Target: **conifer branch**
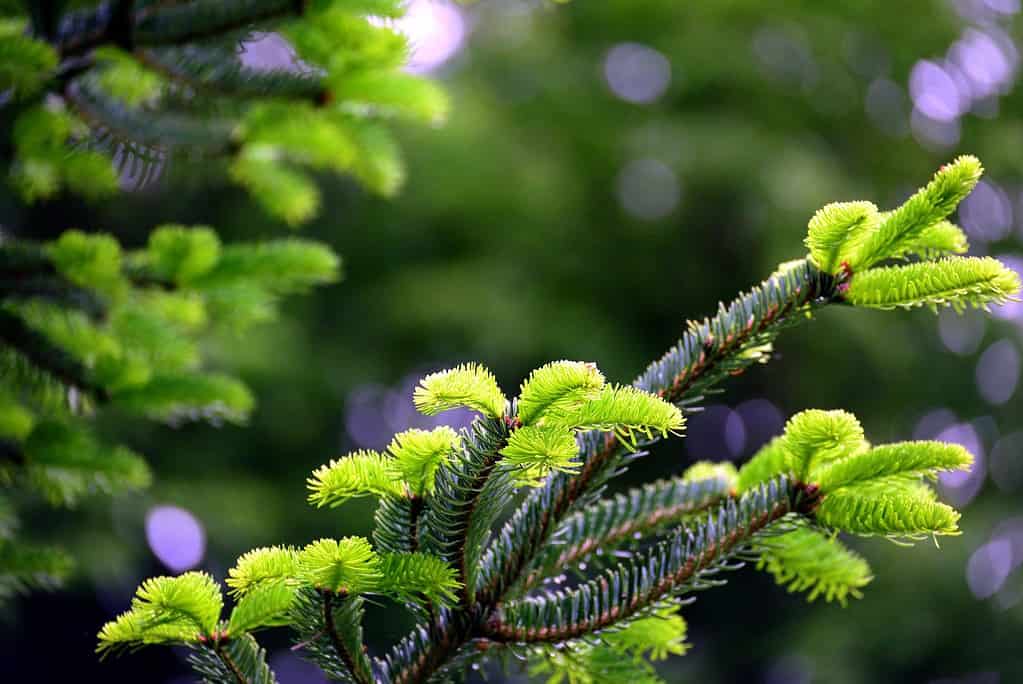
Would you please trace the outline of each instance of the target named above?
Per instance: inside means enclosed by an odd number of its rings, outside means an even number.
[[[516,592],[527,590],[544,578],[554,576],[568,567],[598,551],[609,552],[622,543],[637,537],[648,537],[655,532],[713,504],[729,493],[732,484],[723,478],[696,480],[674,478],[652,483],[594,504],[571,515],[561,525],[558,532],[533,563],[533,568]]]
[[[47,337],[28,326],[22,318],[0,307],[0,341],[15,350],[33,365],[47,373],[67,387],[75,388],[90,395],[99,402],[109,401],[109,396],[107,390],[95,382],[85,366],[59,346],[51,342]]]
[[[372,673],[366,670],[368,663],[363,655],[359,660],[351,653],[341,639],[334,617],[334,594],[328,590],[321,590],[320,594],[323,604],[323,617],[325,630],[337,655],[342,661],[354,680],[358,684],[372,684]],[[342,603],[346,597],[341,593],[338,597]]]
[[[556,643],[599,631],[643,613],[667,595],[678,596],[699,587],[701,578],[715,571],[738,550],[754,539],[757,534],[792,511],[795,489],[785,478],[770,483],[738,500],[728,500],[709,513],[706,519],[692,529],[682,528],[670,538],[626,564],[619,565],[598,578],[570,591],[552,593],[502,605],[484,625],[485,636],[493,640],[519,643],[546,642]]]

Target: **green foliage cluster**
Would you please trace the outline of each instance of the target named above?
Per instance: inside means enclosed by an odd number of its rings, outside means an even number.
[[[316,215],[320,198],[312,173],[323,171],[348,174],[375,193],[392,194],[404,176],[389,124],[400,116],[437,123],[446,111],[445,97],[434,85],[400,71],[409,49],[403,36],[375,19],[400,17],[405,8],[398,0],[287,2],[279,0],[104,1],[54,1],[0,5],[0,91],[12,156],[6,178],[22,201],[32,204],[66,192],[92,200],[150,180],[169,165],[220,166],[276,218],[294,226]],[[0,587],[52,586],[67,574],[71,560],[54,549],[41,549],[15,541],[16,516],[6,497],[40,496],[53,505],[72,506],[88,493],[115,493],[146,488],[152,477],[142,456],[93,430],[92,420],[100,411],[173,423],[189,420],[242,423],[253,410],[254,396],[241,380],[203,366],[203,345],[212,333],[240,334],[252,325],[275,319],[279,299],[340,278],[340,259],[326,246],[299,238],[224,245],[212,227],[165,225],[153,230],[141,248],[127,249],[113,236],[69,230],[47,243],[0,234],[0,486],[0,498],[11,517],[0,538]],[[276,36],[294,51],[292,63],[266,68],[246,63],[246,53]],[[429,463],[419,462],[418,486],[429,487]],[[416,468],[412,443],[405,448],[404,465]],[[14,225],[12,235],[32,236],[31,229]]]
[[[887,293],[911,273],[920,276],[908,305],[982,306],[1016,297],[1021,284],[1000,264],[982,288],[946,288],[937,298],[931,284],[950,258],[935,255],[937,240],[910,251],[934,225],[947,237],[946,217],[975,184],[980,166],[967,157],[941,170],[932,183],[887,217],[870,219],[865,204],[819,212],[810,223],[809,257],[782,265],[769,279],[702,321],[692,322],[677,344],[628,386],[611,385],[593,364],[560,360],[536,369],[509,401],[488,369],[473,363],[426,376],[413,393],[416,406],[429,416],[461,405],[480,413],[467,429],[401,433],[385,453],[357,452],[321,467],[308,482],[315,505],[337,505],[360,495],[379,498],[373,541],[321,540],[301,550],[274,548],[243,555],[227,584],[254,592],[262,586],[285,586],[250,613],[271,616],[257,621],[191,622],[188,633],[166,638],[160,623],[204,601],[203,615],[220,616],[220,593],[175,577],[150,580],[170,589],[180,583],[189,594],[154,610],[142,592],[131,609],[100,632],[100,651],[139,646],[152,639],[190,646],[197,671],[209,681],[272,681],[250,629],[288,623],[305,653],[334,679],[359,683],[444,681],[491,657],[526,654],[532,672],[553,682],[660,681],[649,661],[684,652],[685,622],[678,614],[680,597],[721,585],[720,572],[748,560],[792,590],[843,602],[860,595],[873,576],[865,560],[844,546],[838,534],[880,535],[903,542],[958,532],[958,512],[938,500],[928,483],[938,472],[968,468],[972,458],[962,447],[938,442],[907,442],[872,446],[856,418],[845,411],[804,411],[791,417],[784,432],[738,470],[726,464],[699,463],[678,477],[601,500],[602,488],[652,443],[682,432],[685,410],[726,378],[767,359],[778,332],[825,306],[871,307],[875,299],[851,296],[860,277],[870,277],[864,291]],[[362,644],[362,603],[377,593],[405,599],[418,625],[383,657],[370,658]],[[986,261],[954,257],[976,279]],[[289,595],[286,612],[276,610],[277,593]],[[443,572],[448,583],[442,592],[432,582]],[[911,265],[884,265],[912,254]]]
[[[175,159],[224,164],[227,175],[246,188],[269,213],[293,225],[316,215],[321,198],[310,172],[322,171],[352,175],[367,188],[385,195],[393,194],[405,178],[400,156],[388,122],[397,117],[437,124],[447,113],[446,97],[435,85],[400,71],[409,51],[405,38],[373,18],[398,18],[406,9],[400,0],[318,0],[309,3],[278,0],[195,1],[169,4],[156,1],[103,0],[60,12],[60,2],[37,3],[46,9],[5,18],[0,26],[0,91],[7,91],[18,109],[12,136],[17,151],[9,175],[26,201],[51,197],[62,188],[90,196],[105,196],[116,190],[120,176],[145,184]],[[246,51],[258,51],[258,41],[274,34],[286,39],[294,54],[290,63],[265,68],[246,60]]]
[[[0,480],[6,486],[40,495],[55,506],[74,506],[84,495],[136,490],[149,485],[150,471],[140,455],[95,433],[89,421],[100,410],[172,422],[195,420],[244,422],[255,404],[250,390],[236,378],[204,369],[200,351],[202,336],[218,328],[235,335],[253,324],[274,318],[279,298],[339,278],[340,261],[328,248],[316,243],[295,239],[224,246],[208,227],[163,226],[153,231],[144,249],[124,250],[112,236],[70,230],[49,244],[7,240],[0,249],[0,323]],[[67,561],[55,566],[47,557],[35,556],[44,566],[32,575],[39,582],[51,583],[69,567]],[[0,578],[23,576],[27,560],[10,557],[0,562]]]

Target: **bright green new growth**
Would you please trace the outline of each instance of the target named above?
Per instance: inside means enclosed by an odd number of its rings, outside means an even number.
[[[579,449],[574,432],[555,426],[549,428],[537,426],[525,426],[512,433],[507,445],[501,451],[502,463],[509,468],[519,484],[531,486],[541,486],[546,476],[554,471],[568,473],[577,472],[581,465],[577,460]]]
[[[455,368],[431,374],[423,378],[415,389],[413,398],[415,406],[421,413],[432,416],[455,408],[466,407],[490,417],[496,418],[504,415],[506,400],[492,373],[481,365],[475,364],[464,364]]]
[[[517,405],[519,421],[525,426],[542,420],[551,421],[557,417],[577,411],[584,402],[596,399],[606,380],[594,364],[568,361],[560,361],[547,364],[533,371],[522,384]]]
[[[912,196],[901,206],[888,214],[876,229],[864,235],[849,265],[855,271],[864,270],[885,259],[902,257],[905,253],[916,250],[918,242],[928,229],[947,218],[976,185],[984,171],[980,163],[974,156],[963,155],[939,170],[930,183]]]
[[[230,592],[237,598],[242,597],[254,590],[270,585],[285,582],[297,575],[298,551],[292,547],[274,547],[254,549],[239,557],[234,567],[230,569],[229,574],[225,582],[230,588]]]
[[[1020,289],[1020,278],[1015,272],[993,258],[946,257],[938,261],[913,263],[908,265],[877,268],[860,273],[852,279],[845,296],[852,305],[879,309],[908,308],[925,305],[935,310],[939,306],[950,306],[960,313],[969,307],[986,309],[990,304],[1002,304],[1013,299]]]
[[[522,384],[519,397],[508,402],[490,371],[471,363],[425,377],[415,391],[415,406],[430,415],[463,405],[481,414],[461,432],[409,430],[396,436],[386,454],[362,451],[319,468],[309,481],[311,503],[332,506],[359,495],[379,497],[373,539],[319,540],[301,551],[272,546],[245,554],[226,580],[240,604],[216,634],[138,626],[146,608],[113,621],[101,632],[100,651],[153,642],[184,643],[193,649],[193,665],[211,683],[271,682],[264,654],[248,630],[287,623],[304,653],[334,679],[362,684],[419,684],[456,678],[467,668],[493,656],[526,655],[528,672],[554,684],[659,683],[651,661],[685,652],[685,625],[676,600],[722,583],[722,571],[745,559],[792,591],[843,604],[860,596],[874,575],[865,560],[840,540],[841,533],[907,540],[957,533],[959,513],[939,500],[930,482],[940,473],[970,468],[972,456],[957,445],[920,441],[871,446],[855,416],[845,411],[806,410],[791,417],[783,431],[737,471],[730,462],[697,462],[676,476],[600,498],[606,484],[656,440],[678,435],[685,424],[681,406],[690,407],[727,378],[771,357],[766,353],[782,329],[833,303],[872,306],[858,295],[898,273],[907,304],[934,303],[933,285],[948,268],[987,269],[997,289],[941,294],[953,306],[1001,301],[1016,294],[1019,285],[997,261],[930,258],[965,251],[965,237],[945,219],[976,181],[980,166],[967,157],[946,168],[902,208],[880,215],[868,202],[828,206],[811,220],[808,258],[784,263],[764,282],[685,330],[681,339],[628,386],[608,384],[593,364],[560,360],[537,369]],[[407,606],[418,624],[380,659],[367,656],[361,626],[365,597],[384,594]],[[923,260],[895,271],[872,264],[909,255]],[[192,602],[217,604],[203,587],[192,587]],[[25,431],[26,419],[13,416],[10,429]]]
[[[350,499],[366,496],[404,496],[405,490],[400,481],[395,479],[392,465],[388,456],[369,450],[360,450],[340,459],[333,460],[316,470],[307,481],[310,490],[309,501],[317,506],[337,506]]]
[[[654,395],[631,386],[615,386],[605,385],[595,399],[585,402],[575,410],[551,417],[551,422],[577,430],[595,430],[614,433],[625,444],[635,444],[639,436],[649,439],[680,433],[684,426],[684,419],[680,410],[675,406]]]
[[[836,600],[844,606],[849,597],[862,598],[861,590],[873,579],[870,567],[865,559],[849,549],[834,536],[809,527],[800,527],[776,537],[767,537],[756,544],[755,549],[759,556],[756,568],[770,573],[779,585],[787,586],[790,592],[806,592],[808,602],[821,597],[828,601]]]
[[[841,294],[852,305],[879,309],[950,306],[959,313],[968,307],[983,308],[1013,300],[1020,290],[1020,276],[995,259],[953,256],[965,253],[969,247],[964,232],[946,219],[975,186],[983,172],[979,161],[971,156],[962,156],[940,169],[931,182],[895,210],[881,214],[868,202],[837,203],[826,206],[811,219],[806,243],[810,251],[809,260],[824,272],[841,275],[846,281]],[[879,262],[916,256],[920,261],[906,265],[875,267]]]
[[[413,496],[425,496],[433,492],[437,469],[451,458],[455,450],[460,444],[460,438],[454,430],[445,425],[431,430],[412,429],[396,434],[388,447],[388,452],[394,460],[394,471],[409,487]]]
[[[573,644],[558,648],[540,649],[530,661],[529,675],[544,676],[547,684],[598,684],[616,682],[628,682],[632,684],[655,684],[662,682],[648,661],[661,661],[672,655],[684,655],[690,647],[685,642],[687,627],[685,620],[678,614],[678,605],[667,605],[652,612],[650,616],[633,621],[623,629],[602,634],[594,643]]]
[[[827,272],[835,272],[840,268],[842,263],[848,263],[853,257],[854,252],[866,235],[876,230],[881,220],[876,206],[870,202],[847,202],[829,204],[816,212],[809,222],[808,235],[805,242],[810,251],[811,261],[821,270]]]
[[[872,447],[863,438],[862,428],[852,415],[842,411],[804,411],[790,419],[783,435],[765,446],[739,472],[739,489],[744,491],[780,475],[786,475],[806,485],[811,498],[820,498],[815,518],[824,526],[858,534],[916,538],[923,535],[956,534],[958,514],[951,507],[936,501],[931,490],[924,482],[941,472],[968,469],[973,463],[972,455],[959,445],[928,441],[904,442]]]
[[[299,552],[297,562],[298,578],[319,589],[324,589],[343,594],[360,594],[375,590],[380,586],[382,576],[379,565],[379,559],[366,539],[359,537],[347,537],[340,540],[322,539],[311,543]]]

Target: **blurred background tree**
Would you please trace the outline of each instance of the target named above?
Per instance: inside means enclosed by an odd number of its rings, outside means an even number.
[[[677,337],[685,317],[700,317],[795,253],[812,212],[829,200],[888,197],[884,209],[903,199],[937,165],[964,151],[980,156],[989,172],[958,213],[975,254],[991,254],[1023,269],[1023,123],[1019,88],[1020,4],[1014,0],[817,3],[801,2],[622,0],[561,5],[515,0],[460,6],[437,0],[414,0],[400,25],[415,46],[408,69],[437,75],[451,94],[452,118],[443,130],[403,130],[410,182],[397,200],[381,201],[336,178],[321,178],[322,210],[302,232],[346,255],[347,281],[292,303],[280,322],[239,339],[226,336],[207,345],[210,358],[245,379],[259,402],[248,427],[160,426],[121,417],[104,426],[149,459],[157,480],[145,494],[93,503],[71,522],[83,571],[68,593],[31,596],[14,603],[0,638],[5,671],[48,681],[73,676],[112,681],[170,681],[188,671],[173,655],[157,651],[100,666],[91,652],[96,627],[122,609],[141,577],[201,566],[220,576],[239,553],[253,546],[370,531],[370,509],[347,508],[328,523],[295,497],[307,472],[325,459],[358,447],[381,447],[393,432],[416,424],[409,376],[469,359],[485,362],[507,385],[550,358],[593,359],[614,380],[627,381]],[[807,407],[846,408],[859,415],[873,441],[939,436],[966,444],[978,460],[969,475],[940,481],[944,497],[966,508],[963,536],[945,541],[940,554],[924,543],[894,562],[883,544],[860,549],[883,574],[851,606],[805,605],[751,572],[733,575],[733,591],[704,596],[686,611],[695,648],[663,674],[671,682],[1014,682],[1023,679],[1017,645],[1023,632],[1023,413],[1018,392],[1023,304],[999,308],[996,320],[921,311],[883,321],[824,312],[821,324],[795,329],[779,346],[779,361],[744,375],[691,419],[684,446],[638,463],[621,485],[679,471],[697,458],[742,460],[782,427],[782,417]],[[120,238],[137,241],[154,226],[167,222],[217,224],[224,241],[279,236],[281,228],[226,182],[169,177],[113,202],[87,204],[61,198],[29,209],[33,227],[123,228]],[[385,605],[373,611],[366,626],[370,644],[392,641],[406,628]],[[319,681],[281,642],[271,659],[284,682]],[[23,515],[30,532],[43,537],[56,523],[42,508]],[[947,355],[938,372],[925,363],[921,347]],[[0,201],[5,216],[19,211],[7,196]]]

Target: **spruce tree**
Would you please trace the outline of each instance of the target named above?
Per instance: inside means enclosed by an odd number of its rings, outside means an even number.
[[[376,19],[401,16],[400,0],[194,0],[187,2],[141,0],[0,2],[0,108],[9,155],[4,178],[27,205],[69,193],[92,200],[153,182],[159,175],[213,168],[239,184],[276,220],[295,226],[315,216],[321,199],[312,173],[348,174],[368,190],[386,195],[397,191],[404,174],[389,122],[396,116],[434,123],[445,116],[445,97],[435,86],[400,70],[409,49],[403,36]],[[228,328],[236,332],[276,317],[279,299],[340,278],[340,259],[328,246],[295,238],[225,245],[211,226],[162,225],[136,247],[127,249],[109,234],[84,233],[71,226],[52,241],[33,240],[33,225],[0,226],[0,484],[0,595],[28,586],[52,586],[68,575],[72,560],[61,552],[16,539],[15,497],[37,496],[59,506],[73,506],[82,496],[144,488],[152,477],[144,459],[129,448],[98,436],[91,423],[98,412],[109,410],[166,421],[198,420],[244,422],[256,400],[239,379],[204,369],[200,347],[208,332]],[[295,50],[292,63],[266,69],[246,59],[261,39],[282,35]]]
[[[842,410],[804,410],[790,417],[785,430],[738,469],[727,463],[699,462],[678,475],[606,498],[603,488],[657,441],[684,436],[686,415],[728,378],[770,360],[778,333],[831,305],[848,309],[985,308],[1017,297],[1020,277],[995,259],[964,256],[967,238],[948,218],[977,182],[982,171],[978,160],[967,155],[940,169],[931,182],[891,212],[865,201],[824,206],[809,221],[805,257],[780,264],[768,278],[703,320],[691,321],[679,341],[628,385],[609,382],[593,362],[555,361],[533,371],[511,399],[482,364],[466,364],[423,377],[413,394],[414,405],[427,416],[464,406],[479,414],[470,426],[458,432],[445,428],[399,432],[384,452],[359,451],[324,464],[307,480],[311,505],[335,507],[362,496],[378,499],[373,538],[318,539],[300,548],[276,545],[243,554],[226,578],[233,605],[226,611],[222,589],[212,576],[198,571],[144,581],[128,610],[100,630],[98,650],[102,655],[152,644],[185,645],[195,670],[206,682],[276,682],[254,632],[287,625],[295,634],[296,647],[332,679],[361,684],[449,681],[490,659],[503,658],[510,667],[525,659],[529,672],[554,683],[659,682],[652,662],[687,651],[684,608],[697,591],[723,586],[726,573],[749,563],[792,591],[843,603],[861,597],[874,572],[843,540],[844,535],[880,536],[903,544],[958,533],[959,512],[938,499],[930,483],[938,473],[970,468],[972,457],[963,447],[932,440],[873,445],[856,417]],[[372,655],[363,641],[362,621],[366,600],[386,596],[408,607],[418,625],[388,651]]]

